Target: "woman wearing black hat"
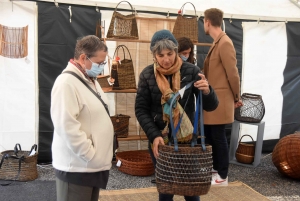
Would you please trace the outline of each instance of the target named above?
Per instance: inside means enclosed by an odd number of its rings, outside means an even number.
[[[178,102],[183,108],[186,102],[185,112],[192,123],[193,122],[195,109],[194,98],[194,94],[197,95],[201,89],[203,93],[203,109],[207,111],[211,111],[216,109],[218,105],[218,100],[216,94],[206,80],[204,75],[200,73],[200,68],[195,68],[195,66],[187,62],[183,62],[178,53],[178,43],[170,31],[166,30],[159,30],[152,37],[150,49],[153,55],[154,63],[146,67],[140,74],[135,106],[135,113],[138,121],[147,136],[152,148],[150,150],[151,154],[154,155],[153,160],[154,164],[156,164],[155,158],[159,156],[158,149],[158,144],[164,144],[170,137],[171,132],[170,129],[169,118],[167,114],[163,112],[164,105],[171,97],[173,95],[190,82],[196,80],[193,86],[186,90],[183,97],[178,100]],[[159,201],[172,201],[174,195],[168,194],[159,194]],[[200,200],[199,196],[184,196],[186,201],[198,201]],[[173,110],[174,116],[176,116],[177,106]]]

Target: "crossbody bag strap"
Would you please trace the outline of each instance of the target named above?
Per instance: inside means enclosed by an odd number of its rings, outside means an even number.
[[[105,108],[106,111],[109,116],[110,116],[107,104],[102,100],[101,96],[94,91],[82,78],[75,73],[71,71],[66,71],[62,73],[67,73],[72,75],[79,79],[95,96],[99,99]]]

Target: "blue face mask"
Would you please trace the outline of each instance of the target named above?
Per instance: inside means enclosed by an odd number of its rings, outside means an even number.
[[[88,76],[92,77],[96,77],[104,70],[104,66],[105,64],[100,65],[91,61],[88,57],[87,57],[91,62],[92,64],[92,66],[90,70],[86,69],[86,74],[87,72]]]
[[[186,62],[188,58],[182,55],[180,55],[181,59],[185,62]]]

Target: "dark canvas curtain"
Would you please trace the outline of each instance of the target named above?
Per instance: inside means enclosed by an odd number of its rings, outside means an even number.
[[[281,88],[283,96],[282,121],[282,126],[281,130],[280,137],[281,138],[296,131],[300,131],[300,106],[299,102],[300,98],[300,31],[299,33],[300,27],[300,23],[294,22],[290,22],[286,24],[287,40],[288,44],[287,51],[287,60],[285,68],[283,74],[284,78],[284,82],[282,88]]]
[[[54,3],[38,2],[38,68],[39,96],[39,155],[38,159],[39,163],[44,162],[52,162],[51,149],[51,145],[53,137],[53,126],[50,115],[51,91],[53,85],[56,78],[66,66],[71,57],[73,59],[75,45],[78,38],[87,35],[95,35],[96,24],[99,19],[101,20],[101,13],[97,12],[94,7],[74,5],[59,4],[59,8],[55,6]],[[72,13],[71,22],[70,21],[70,8]]]

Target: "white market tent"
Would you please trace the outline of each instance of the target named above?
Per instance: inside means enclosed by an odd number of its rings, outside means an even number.
[[[0,24],[5,26],[14,27],[23,27],[28,25],[28,54],[27,58],[17,59],[11,59],[0,56],[0,151],[11,149],[17,142],[21,143],[23,150],[28,150],[35,143],[39,141],[38,136],[39,108],[38,101],[39,93],[38,89],[37,40],[37,10],[35,1],[18,1],[0,0]],[[298,3],[291,0],[226,0],[198,0],[196,1],[191,1],[196,7],[198,16],[203,15],[204,10],[214,7],[218,8],[224,11],[224,17],[235,19],[248,19],[260,21],[267,20],[285,23],[292,22],[300,22],[300,9]],[[160,1],[162,0],[131,0],[130,2],[136,10],[146,10],[151,11],[176,13],[179,9],[186,1],[180,0]],[[88,0],[84,1],[60,0],[56,1],[44,1],[47,2],[59,3],[82,5],[96,6],[115,8],[119,0],[100,1]],[[112,11],[102,11],[102,18],[108,25],[112,14]],[[275,127],[277,136],[265,135],[266,139],[278,138],[280,127]],[[186,8],[188,14],[194,13],[188,5]],[[119,8],[127,8],[127,4],[121,4]],[[244,67],[248,63],[243,63]],[[282,55],[286,54],[285,50]],[[280,29],[281,33],[284,30]]]

